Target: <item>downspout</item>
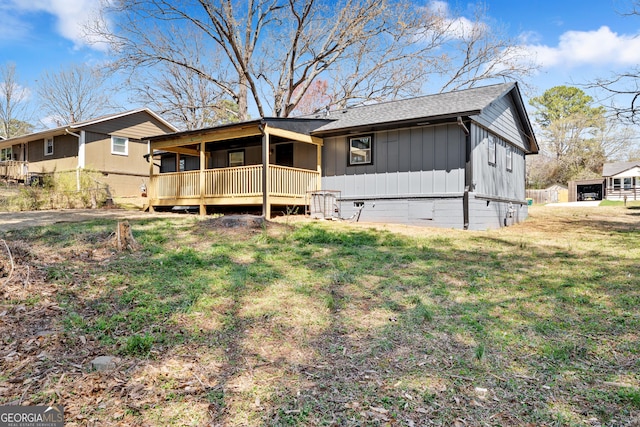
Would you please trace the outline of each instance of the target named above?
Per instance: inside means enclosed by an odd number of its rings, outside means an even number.
[[[468,230],[470,221],[469,202],[469,193],[473,188],[472,180],[473,180],[471,152],[471,143],[470,132],[469,130],[463,121],[461,116],[457,116],[457,123],[462,129],[465,134],[465,183],[463,197],[463,214],[464,230]]]

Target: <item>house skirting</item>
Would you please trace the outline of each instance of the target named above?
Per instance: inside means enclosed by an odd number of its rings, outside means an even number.
[[[393,197],[343,197],[337,200],[340,211],[340,216],[344,219],[357,219],[364,222],[380,222],[446,228],[465,229],[464,204],[463,194],[452,196]],[[481,230],[494,229],[513,225],[526,219],[528,215],[528,207],[525,201],[510,200],[470,194],[468,206],[469,212],[467,230]]]

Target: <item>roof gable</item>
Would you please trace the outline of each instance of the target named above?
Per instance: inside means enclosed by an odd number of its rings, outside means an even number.
[[[633,162],[627,162],[605,163],[603,166],[603,170],[602,177],[609,177],[613,176],[618,175],[635,167],[640,167],[640,161],[635,161]]]
[[[148,108],[141,108],[124,112],[116,113],[63,126],[20,136],[8,139],[2,141],[2,146],[8,146],[21,143],[62,135],[79,130],[98,124],[141,113],[145,113],[154,119],[160,122],[174,132],[178,130],[177,128],[165,120],[160,116]]]

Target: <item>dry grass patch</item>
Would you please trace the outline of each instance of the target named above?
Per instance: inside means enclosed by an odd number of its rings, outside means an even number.
[[[30,229],[2,234],[15,255],[15,273],[0,291],[0,361],[0,403],[64,404],[69,425],[296,425],[300,426],[423,425],[634,425],[640,411],[639,341],[640,319],[638,210],[615,207],[575,210],[533,207],[529,221],[510,228],[485,232],[468,232],[422,228],[280,219],[286,223],[245,223],[190,217],[153,219],[131,222],[140,251],[117,254],[107,243],[115,222],[105,221]],[[95,356],[113,353],[120,359],[114,371],[91,372],[88,365]]]

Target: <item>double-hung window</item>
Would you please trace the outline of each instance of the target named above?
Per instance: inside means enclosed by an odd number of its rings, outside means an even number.
[[[54,141],[53,137],[49,138],[45,138],[44,143],[44,154],[45,156],[49,156],[54,154]]]
[[[373,147],[373,139],[372,135],[353,137],[349,138],[349,165],[367,165],[373,163],[372,151]]]
[[[496,165],[496,139],[494,136],[490,135],[488,138],[488,163],[492,165]]]
[[[127,156],[128,154],[128,138],[115,136],[111,136],[111,153],[116,155],[120,155]]]
[[[513,148],[511,145],[507,145],[506,150],[506,170],[508,171],[512,171],[513,169]]]

